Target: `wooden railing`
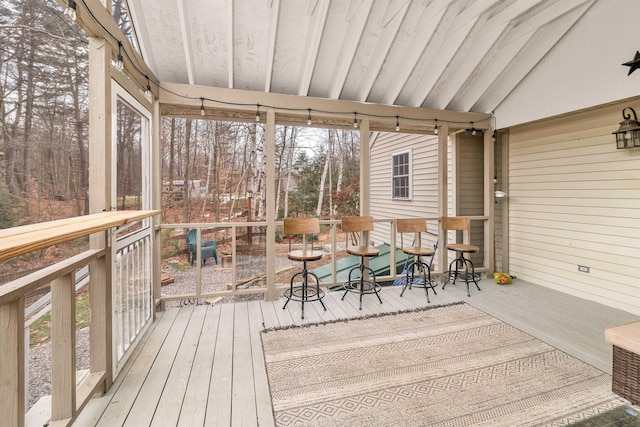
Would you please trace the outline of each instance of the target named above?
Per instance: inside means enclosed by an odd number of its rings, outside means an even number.
[[[25,297],[43,286],[51,286],[51,401],[50,426],[69,425],[96,392],[106,390],[113,381],[112,347],[112,329],[111,283],[107,280],[111,266],[110,248],[103,247],[88,250],[1,286],[0,291],[0,409],[3,425],[22,427],[25,423],[25,386],[27,379],[25,373],[25,356],[28,343],[25,339]],[[9,229],[0,230],[0,261],[36,251],[55,244],[90,235],[103,235],[105,243],[110,241],[116,228],[156,214],[158,211],[130,211],[126,212],[109,212]],[[90,302],[91,306],[90,373],[77,383],[76,373],[76,271],[89,267]],[[143,270],[151,270],[151,265],[144,265]]]
[[[197,229],[197,260],[192,267],[195,271],[194,292],[174,294],[162,294],[157,297],[156,303],[160,304],[164,302],[179,300],[197,300],[247,294],[265,294],[269,292],[269,285],[278,292],[284,289],[289,285],[284,283],[269,283],[265,286],[248,289],[239,288],[246,283],[245,279],[239,279],[237,274],[238,258],[238,246],[246,237],[246,227],[261,227],[266,229],[268,222],[255,221],[253,222],[223,223],[183,223],[163,224],[159,227],[164,230],[181,230],[178,239],[186,239],[186,233],[188,229]],[[231,246],[230,254],[232,261],[230,268],[230,284],[229,289],[214,291],[203,291],[203,275],[200,249],[201,243],[210,237],[202,237],[208,233],[221,234],[224,229],[225,239]],[[320,220],[321,227],[330,227],[329,262],[332,272],[330,280],[323,281],[321,285],[330,287],[342,285],[337,280],[337,255],[339,248],[337,236],[340,232],[340,220]],[[374,219],[375,224],[388,224],[388,234],[385,243],[390,243],[389,265],[396,265],[396,244],[395,219]],[[437,256],[447,260],[450,256],[446,250],[446,240],[441,230],[430,230],[436,235],[432,244],[438,241],[439,245]],[[398,277],[395,268],[390,268],[390,275],[376,277],[381,281],[395,281]],[[469,217],[473,228],[478,221],[483,224],[489,218],[482,216]],[[434,277],[442,274],[443,268],[435,262],[433,268]],[[266,264],[275,262],[275,254],[265,252]],[[479,273],[485,273],[489,270],[482,265],[475,269]],[[269,279],[264,271],[259,275],[265,282]],[[275,227],[282,227],[282,221],[275,221]],[[435,217],[426,220],[437,223],[439,219]],[[465,241],[469,242],[469,234],[465,232]],[[379,244],[384,242],[375,242]]]

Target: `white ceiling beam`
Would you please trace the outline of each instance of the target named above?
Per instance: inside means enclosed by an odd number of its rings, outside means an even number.
[[[509,43],[521,37],[529,35],[540,27],[561,16],[577,8],[586,4],[590,5],[596,0],[556,0],[552,5],[547,4],[540,8],[533,8],[519,19],[520,23],[514,23],[514,29],[504,43]]]
[[[579,7],[546,25],[539,28],[527,44],[515,55],[510,63],[502,72],[486,92],[486,96],[481,97],[479,101],[471,108],[475,111],[483,111],[488,112],[493,111],[542,59],[587,10],[591,3]]]
[[[227,6],[226,10],[227,14],[227,46],[228,80],[228,86],[231,90],[234,86],[234,19],[233,0],[227,0]]]
[[[381,102],[387,104],[392,104],[396,101],[398,97],[414,70],[439,25],[441,25],[445,12],[451,0],[436,0],[424,9],[420,21],[421,25],[416,28],[412,39],[401,60],[398,64],[393,74],[394,78],[382,98]]]
[[[515,41],[505,44],[505,40],[510,38],[514,27],[523,21],[523,15],[530,15],[531,11],[539,9],[540,0],[533,0],[529,1],[516,1],[492,17],[484,27],[488,28],[508,22],[493,44],[464,82],[458,84],[456,93],[449,97],[449,101],[445,105],[446,99],[439,102],[447,108],[469,110],[496,80],[502,71],[516,54],[520,51],[532,36],[532,31],[526,36],[518,37]]]
[[[188,26],[187,14],[188,14],[186,3],[182,0],[177,0],[178,17],[183,45],[185,61],[185,65],[187,72],[188,80],[189,84],[196,84],[196,79],[194,65],[194,61],[190,28]]]
[[[384,15],[386,17],[382,23],[383,29],[380,34],[377,43],[367,67],[368,72],[364,75],[356,92],[356,100],[363,102],[367,100],[375,81],[381,70],[385,59],[392,45],[399,28],[402,23],[410,5],[410,1],[406,0],[402,3],[398,2],[390,2]]]
[[[488,35],[481,38],[469,37],[470,42],[465,47],[460,49],[458,53],[441,77],[440,81],[436,84],[424,102],[435,108],[445,108],[452,100],[462,85],[468,80],[473,78],[485,56],[508,27],[503,23],[501,27],[497,27]]]
[[[447,14],[458,12],[456,17],[451,24],[449,29],[444,31],[438,31],[437,37],[434,37],[435,43],[430,44],[428,51],[429,56],[428,61],[423,64],[425,68],[425,73],[407,100],[407,105],[414,106],[421,106],[442,74],[445,70],[456,53],[467,37],[482,14],[493,2],[486,0],[482,1],[475,1],[468,5],[461,3],[455,3],[447,10]]]
[[[146,24],[142,18],[143,14],[141,12],[143,9],[140,0],[128,0],[128,5],[131,22],[134,28],[136,34],[141,55],[149,67],[156,72],[157,68],[155,57],[151,48],[152,44],[149,38],[149,32]]]
[[[480,25],[476,25],[456,54],[452,61],[424,102],[434,108],[445,108],[458,96],[465,85],[474,80],[481,71],[481,67],[484,58],[492,52],[493,48],[511,29],[508,24],[523,13],[538,5],[541,0],[521,0],[502,3],[487,11],[488,20]]]
[[[373,4],[373,0],[359,0],[357,7],[354,7],[354,0],[352,0],[351,6],[354,9],[349,11],[348,22],[350,23],[348,31],[345,37],[345,48],[342,50],[341,57],[338,61],[338,65],[335,69],[328,95],[332,99],[337,99],[341,93],[347,78],[348,72],[354,60],[358,46],[365,28]]]
[[[533,34],[532,32],[528,37],[521,37],[517,40],[502,47],[503,41],[512,31],[512,27],[507,27],[504,32],[498,39],[491,49],[483,58],[474,71],[471,79],[469,79],[459,88],[458,92],[450,102],[448,108],[455,110],[465,111],[469,111],[473,106],[497,79],[503,70],[525,45],[529,40]]]
[[[271,83],[273,75],[273,71],[275,51],[277,36],[277,31],[279,18],[280,4],[280,0],[268,0],[267,8],[271,8],[269,36],[267,44],[267,56],[266,60],[265,83],[264,91],[268,93],[271,89]]]
[[[298,95],[307,95],[309,90],[313,72],[318,55],[323,32],[329,9],[330,4],[330,0],[318,0],[314,3],[310,4],[310,8],[313,15],[313,24],[311,30],[308,34],[305,52],[307,52],[303,62],[303,67],[298,86]]]

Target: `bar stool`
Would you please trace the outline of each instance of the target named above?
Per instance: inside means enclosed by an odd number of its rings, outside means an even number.
[[[464,253],[470,254],[479,252],[479,247],[474,245],[453,243],[447,245],[447,249],[456,252],[456,257],[449,265],[448,276],[442,288],[443,290],[453,276],[453,285],[461,273],[461,268],[464,268],[464,278],[466,285],[468,298],[470,296],[469,283],[470,279],[474,283],[479,291],[481,290],[478,284],[473,263],[469,258],[465,258]],[[441,227],[444,232],[451,230],[469,232],[470,228],[468,217],[441,217]],[[455,263],[455,269],[452,268]]]
[[[380,286],[375,280],[375,274],[374,270],[364,264],[364,258],[374,257],[379,255],[379,250],[374,247],[368,246],[368,232],[374,229],[373,217],[369,216],[347,216],[342,218],[341,223],[341,228],[346,234],[346,238],[347,246],[346,251],[348,254],[360,257],[360,263],[349,271],[348,280],[344,285],[345,291],[342,297],[342,301],[349,292],[360,293],[360,310],[362,310],[362,298],[364,294],[368,294],[375,293],[381,304],[382,302],[379,294]],[[362,233],[360,241],[361,245],[357,245],[356,237],[356,233]],[[359,271],[359,277],[353,274]],[[365,279],[365,271],[369,276]],[[353,245],[349,244],[350,240]]]
[[[282,308],[285,309],[288,303],[292,300],[301,302],[302,319],[304,319],[304,306],[305,302],[320,301],[325,311],[327,310],[322,300],[325,294],[320,288],[320,281],[317,275],[307,269],[307,262],[321,259],[323,255],[323,251],[317,251],[313,249],[313,235],[320,232],[319,218],[296,219],[286,218],[283,220],[284,228],[284,233],[290,235],[303,235],[303,249],[299,250],[292,250],[290,239],[289,244],[288,259],[295,261],[302,261],[303,265],[302,271],[295,273],[290,280],[290,288],[284,292],[284,296],[287,300]],[[309,275],[315,279],[316,286],[309,286]],[[294,284],[295,280],[299,275],[301,280],[300,284]],[[310,246],[307,242],[309,236]]]
[[[402,251],[409,257],[413,257],[413,261],[405,266],[406,275],[400,296],[402,297],[407,288],[411,289],[413,287],[424,287],[428,303],[430,303],[429,292],[430,288],[436,296],[436,285],[431,279],[431,270],[429,265],[423,261],[422,256],[432,256],[436,253],[434,249],[421,247],[422,233],[427,233],[427,227],[426,218],[409,218],[407,219],[396,219],[396,231],[400,234]],[[405,247],[403,241],[403,233],[414,233],[414,245]]]

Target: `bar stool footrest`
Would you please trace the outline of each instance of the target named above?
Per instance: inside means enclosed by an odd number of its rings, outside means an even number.
[[[350,282],[348,281],[344,283],[343,288],[345,291],[358,293],[369,294],[376,293],[380,292],[381,288],[380,284],[376,282],[370,280],[366,280],[362,281],[359,279],[355,279]],[[361,288],[361,283],[362,285],[362,291]]]
[[[322,289],[318,291],[315,287],[307,287],[299,285],[300,286],[293,286],[292,288],[286,289],[283,295],[287,299],[300,302],[318,301],[325,297],[325,293]],[[305,294],[305,287],[306,289],[306,297]]]

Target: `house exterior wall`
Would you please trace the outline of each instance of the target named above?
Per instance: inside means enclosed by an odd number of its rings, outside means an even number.
[[[409,217],[415,217],[438,218],[438,144],[436,136],[428,135],[393,133],[377,133],[372,139],[373,143],[371,149],[371,182],[370,186],[371,206],[371,215],[376,219],[389,219]],[[391,165],[393,154],[411,149],[412,157],[412,174],[411,178],[412,196],[410,200],[397,200],[392,198],[391,187],[392,176]],[[374,232],[370,233],[370,240],[376,245],[389,242],[390,231],[388,223],[377,223]],[[427,223],[428,232],[438,233],[438,222],[434,220]],[[426,246],[435,243],[436,236],[431,241],[422,243]],[[400,236],[397,235],[397,245],[400,246]],[[412,243],[404,241],[405,245]]]
[[[630,106],[640,111],[640,98],[630,102],[605,106],[585,112],[571,114],[509,129],[509,257],[510,273],[524,280],[634,313],[640,315],[640,207],[640,149],[616,150],[614,135],[610,134],[617,129],[623,107]],[[589,272],[580,272],[578,266],[589,267]]]

